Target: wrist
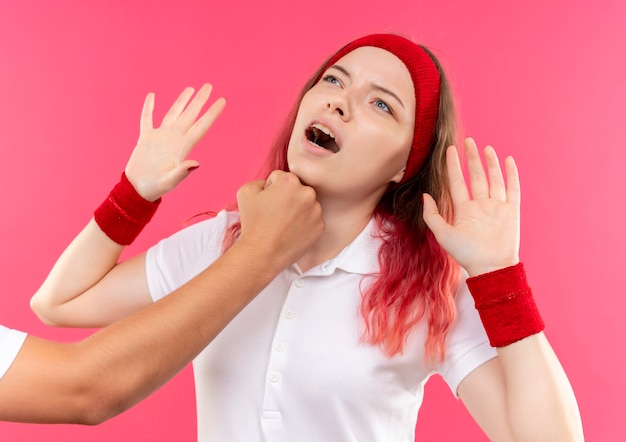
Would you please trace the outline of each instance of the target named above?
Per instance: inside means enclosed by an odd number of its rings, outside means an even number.
[[[162,195],[154,192],[154,184],[150,185],[149,183],[138,181],[131,176],[129,176],[125,170],[123,173],[123,179],[127,180],[132,187],[137,196],[143,200],[151,203],[156,202],[160,199]]]
[[[543,330],[545,326],[536,305],[526,278],[522,262],[517,264],[473,277],[468,278],[467,285],[474,299],[476,308],[478,311],[492,346],[497,347],[505,346]]]
[[[149,201],[145,199],[137,192],[123,172],[121,178],[104,201],[94,212],[94,219],[102,231],[113,241],[121,245],[130,245],[151,219],[156,211],[161,201],[160,197],[155,201]]]
[[[271,247],[265,247],[261,246],[259,241],[249,240],[245,237],[239,237],[233,245],[227,251],[238,255],[241,260],[245,260],[245,265],[250,267],[251,271],[258,271],[260,277],[264,277],[269,279],[269,281],[273,280],[288,264],[283,265],[282,260],[272,253]]]
[[[508,260],[504,260],[500,262],[496,263],[484,263],[477,265],[469,266],[465,269],[470,277],[480,277],[481,275],[499,271],[509,267],[517,266],[520,262],[519,257],[515,257]]]

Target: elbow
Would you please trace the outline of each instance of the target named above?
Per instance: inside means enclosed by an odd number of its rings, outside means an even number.
[[[58,320],[55,315],[55,310],[54,306],[50,303],[45,295],[41,291],[37,291],[30,300],[30,308],[41,321],[45,324],[49,326],[63,326]]]
[[[130,405],[122,398],[118,398],[107,388],[98,383],[97,378],[85,379],[76,387],[71,407],[74,411],[72,420],[74,424],[89,426],[94,426],[99,425],[127,410]]]
[[[77,414],[77,424],[88,426],[96,426],[101,424],[123,412],[126,409],[109,402],[100,400],[97,396],[87,400],[83,409]]]
[[[48,308],[43,300],[36,294],[30,299],[30,308],[41,321],[45,324],[49,326],[56,326],[55,322],[49,314]]]
[[[107,358],[102,356],[107,354],[109,350],[100,345],[91,344],[91,338],[75,344],[76,354],[72,368],[73,382],[71,406],[74,411],[75,423],[88,426],[98,425],[126,411],[140,399],[126,380],[128,373],[128,368],[127,364],[119,365],[113,365],[108,362]]]
[[[97,426],[116,416],[125,410],[113,406],[96,399],[96,397],[89,397],[82,401],[74,416],[75,416],[72,423],[80,425],[91,426]]]

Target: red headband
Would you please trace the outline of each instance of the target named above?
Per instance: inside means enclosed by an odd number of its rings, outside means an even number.
[[[353,41],[345,46],[332,56],[322,71],[322,73],[348,53],[360,47],[368,46],[380,48],[392,53],[402,61],[410,72],[415,91],[416,107],[413,140],[402,182],[406,181],[418,172],[428,156],[430,144],[435,132],[435,127],[438,117],[440,82],[440,77],[438,69],[433,61],[423,48],[406,38],[392,34],[372,34]]]

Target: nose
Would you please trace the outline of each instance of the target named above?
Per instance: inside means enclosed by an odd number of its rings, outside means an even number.
[[[335,94],[330,97],[329,98],[325,107],[332,112],[337,112],[342,119],[346,120],[350,118],[350,107],[349,102],[347,98],[344,93],[338,93],[340,94]]]

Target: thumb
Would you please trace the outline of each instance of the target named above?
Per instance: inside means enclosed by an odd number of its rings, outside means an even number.
[[[444,218],[440,214],[436,203],[432,196],[424,192],[423,197],[423,218],[425,222],[430,229],[435,235],[435,237],[439,237],[442,232],[448,227],[448,224]]]
[[[251,197],[261,192],[264,188],[265,180],[257,180],[246,183],[239,188],[237,192],[237,197],[238,205],[242,206],[241,203],[246,201],[248,197]]]
[[[169,172],[167,176],[167,180],[169,180],[176,184],[177,184],[187,177],[192,172],[200,166],[199,162],[195,160],[185,160],[180,163],[177,167]]]
[[[286,179],[287,179],[288,176],[292,175],[291,173],[280,170],[273,170],[267,177],[265,182],[264,189],[268,188],[271,185],[276,182],[282,181]]]

